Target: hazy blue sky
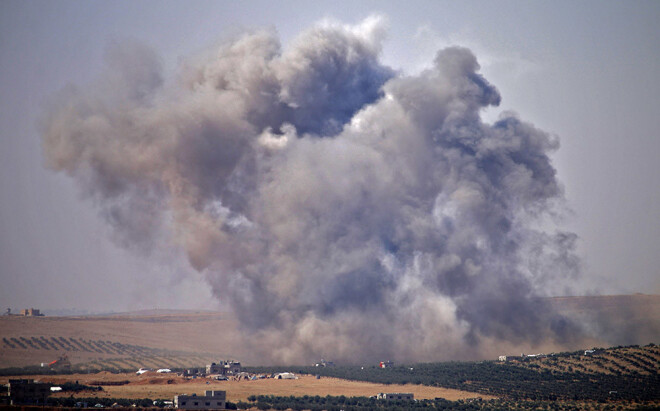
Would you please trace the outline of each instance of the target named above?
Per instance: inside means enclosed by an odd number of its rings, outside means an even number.
[[[4,1],[0,3],[0,282],[0,306],[18,309],[27,307],[117,310],[155,307],[217,307],[201,276],[188,267],[182,258],[162,255],[140,256],[116,246],[91,200],[85,198],[69,178],[45,169],[38,126],[45,102],[69,83],[83,86],[97,77],[102,69],[104,49],[113,42],[138,40],[156,49],[169,72],[175,72],[179,63],[243,29],[270,27],[278,31],[283,45],[319,19],[330,18],[353,24],[376,12],[390,21],[383,60],[392,67],[412,74],[430,65],[438,48],[455,44],[471,48],[481,64],[483,75],[502,93],[502,105],[484,114],[490,122],[504,109],[518,112],[521,118],[559,137],[562,146],[553,158],[566,194],[568,210],[560,225],[578,234],[584,274],[574,288],[581,293],[660,293],[660,171],[658,131],[660,127],[660,27],[660,5],[657,1],[449,2],[313,1],[214,2],[128,1],[98,2],[68,1]]]

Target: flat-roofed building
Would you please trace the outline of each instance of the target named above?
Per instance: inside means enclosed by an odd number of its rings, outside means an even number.
[[[20,311],[20,315],[27,316],[43,316],[45,315],[41,313],[39,309],[29,308],[30,309],[25,309]]]
[[[51,384],[36,382],[32,379],[10,379],[7,386],[11,405],[43,405],[48,397],[51,393]]]
[[[230,361],[221,361],[217,363],[212,363],[206,366],[206,374],[208,375],[212,374],[231,375],[235,375],[241,372],[241,363],[237,361],[228,360]]]
[[[174,397],[174,407],[180,409],[203,410],[224,410],[226,407],[226,391],[207,390],[203,396],[199,396],[195,394],[191,395],[178,395]]]

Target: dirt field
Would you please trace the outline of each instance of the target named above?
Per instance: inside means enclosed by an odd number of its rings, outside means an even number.
[[[104,386],[102,392],[81,392],[75,396],[81,397],[98,396],[96,397],[170,399],[179,394],[203,394],[205,390],[225,390],[229,401],[236,402],[241,400],[246,401],[249,395],[301,396],[305,395],[362,396],[372,396],[382,392],[398,392],[413,393],[417,399],[431,399],[439,397],[454,401],[461,399],[480,397],[485,399],[494,397],[456,390],[408,384],[404,385],[387,385],[350,381],[333,378],[325,378],[317,379],[312,376],[300,376],[295,380],[262,379],[253,381],[215,381],[204,378],[186,379],[173,375],[165,375],[152,372],[137,376],[133,374],[114,374],[103,372],[95,374],[77,374],[65,376],[28,376],[19,378],[33,378],[42,382],[60,384],[77,381],[88,386],[91,382],[106,381],[129,381],[127,385],[115,386]],[[0,378],[0,383],[6,383],[9,377]],[[70,396],[69,392],[57,395]]]

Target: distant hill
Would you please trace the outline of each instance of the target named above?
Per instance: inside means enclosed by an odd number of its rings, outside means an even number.
[[[124,312],[115,312],[106,314],[104,315],[111,316],[153,316],[176,315],[184,315],[207,314],[217,314],[217,311],[207,310],[194,310],[172,309],[155,308],[153,309],[148,309],[132,311]]]
[[[177,367],[200,366],[212,360],[237,359],[246,364],[261,365],[261,360],[248,350],[232,314],[219,312],[157,309],[105,315],[73,316],[61,317],[52,316],[38,317],[0,316],[0,368],[34,365],[52,362],[66,352],[72,364],[87,365],[92,369],[150,366]],[[546,300],[556,311],[582,324],[591,334],[599,336],[594,342],[602,346],[660,343],[660,296],[637,294],[615,296],[557,297]],[[494,358],[489,351],[483,353],[484,358]]]
[[[202,366],[211,361],[226,358],[249,358],[249,353],[232,351],[241,347],[240,338],[236,332],[237,324],[229,314],[214,312],[192,312],[160,310],[155,312],[114,314],[105,316],[39,317],[0,316],[0,368],[50,363],[66,353],[73,365],[88,364],[91,369],[116,368],[131,368],[143,366],[175,368],[179,367]]]
[[[629,345],[635,344],[642,345],[660,341],[660,295],[635,294],[633,295],[587,296],[550,298],[549,300],[554,309],[558,312],[581,323],[589,333],[597,336],[604,346]]]

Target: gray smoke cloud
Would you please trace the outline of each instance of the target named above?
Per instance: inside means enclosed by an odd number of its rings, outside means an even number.
[[[326,22],[312,27],[284,49],[273,32],[255,31],[223,43],[212,55],[187,62],[176,79],[164,79],[161,61],[153,51],[139,44],[114,44],[107,52],[107,71],[96,84],[63,90],[43,119],[43,148],[48,165],[75,178],[101,210],[123,245],[145,252],[171,241],[184,249],[192,266],[204,273],[216,296],[232,305],[252,346],[265,362],[305,362],[323,355],[338,360],[430,360],[472,357],[489,345],[563,343],[577,337],[578,329],[538,299],[550,284],[577,273],[574,234],[540,229],[562,199],[562,190],[548,155],[558,148],[558,140],[509,113],[493,124],[482,122],[479,112],[500,102],[500,94],[480,73],[476,58],[469,50],[455,46],[438,52],[431,67],[417,75],[404,75],[380,63],[385,28],[382,18],[371,17],[354,26]]]

